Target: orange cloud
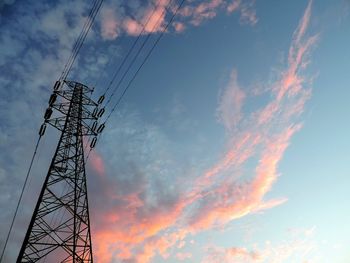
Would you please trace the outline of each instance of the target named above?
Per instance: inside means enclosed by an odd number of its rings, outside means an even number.
[[[227,8],[227,12],[231,13],[235,11],[239,8],[241,4],[241,0],[233,0],[232,2],[228,4]]]
[[[192,254],[188,252],[180,252],[176,253],[176,258],[180,261],[181,261],[192,258]]]
[[[90,161],[91,165],[94,170],[98,175],[103,176],[105,175],[105,168],[103,160],[101,156],[94,150],[90,152]]]
[[[241,121],[242,117],[242,107],[246,96],[244,92],[241,87],[239,87],[237,79],[237,71],[233,70],[231,73],[229,84],[223,93],[220,99],[218,110],[219,119],[223,123],[227,131],[232,131],[237,128],[237,124]]]
[[[167,13],[174,13],[176,9],[176,5],[169,0],[156,0],[148,2],[142,2],[141,6],[131,10],[131,14],[127,16],[122,12],[118,12],[110,6],[103,6],[101,12],[101,35],[104,40],[112,40],[124,33],[133,36],[140,34],[144,26],[144,34],[152,33],[156,33],[163,30],[167,22],[166,17]],[[177,20],[172,23],[173,30],[176,32],[182,32],[189,27],[189,25],[199,26],[204,22],[217,16],[218,13],[223,10],[227,10],[227,14],[230,14],[236,11],[239,11],[241,15],[240,21],[252,25],[256,24],[257,20],[253,4],[255,2],[243,2],[240,0],[235,0],[229,3],[223,0],[210,0],[208,1],[200,1],[199,3],[191,2],[181,8],[178,12]]]
[[[186,28],[186,27],[183,23],[179,22],[174,22],[173,25],[175,29],[175,31],[179,33],[183,32]]]
[[[218,110],[219,118],[227,130],[227,149],[218,161],[190,183],[187,188],[176,192],[177,196],[164,199],[160,190],[159,196],[151,202],[147,201],[147,181],[138,180],[130,191],[125,194],[123,187],[109,181],[108,177],[99,177],[105,189],[103,199],[107,204],[101,203],[101,216],[97,218],[98,226],[94,234],[97,259],[102,262],[111,262],[118,259],[132,260],[144,263],[149,262],[156,254],[166,258],[171,255],[169,251],[182,245],[188,236],[218,226],[222,226],[231,221],[249,214],[268,209],[284,203],[288,199],[284,198],[264,200],[265,196],[272,188],[278,176],[278,165],[293,136],[301,127],[295,117],[302,112],[306,101],[310,96],[310,90],[304,87],[306,80],[302,73],[308,59],[307,55],[316,42],[317,36],[305,37],[311,14],[311,1],[296,30],[290,47],[287,68],[280,72],[280,78],[269,90],[272,100],[259,110],[247,113],[242,110],[246,95],[238,84],[236,71],[232,71],[231,79],[223,93]],[[185,9],[181,15],[200,14],[225,5],[222,1],[210,1],[194,8]],[[231,249],[226,253],[242,257],[259,258],[257,255],[243,249]],[[92,160],[92,165],[98,174],[105,174],[102,160],[95,156]],[[250,170],[244,166],[252,159],[256,160],[256,166]],[[250,175],[249,179],[241,180],[245,174]]]
[[[101,35],[103,39],[110,40],[117,38],[119,36],[120,26],[118,22],[117,15],[114,9],[109,7],[107,8],[102,8],[101,13],[102,17],[101,26]]]
[[[229,248],[224,248],[212,247],[208,249],[208,254],[206,258],[201,262],[204,263],[221,263],[242,262],[261,262],[260,260],[261,258],[258,252],[253,251],[249,251],[245,248],[239,248],[235,247]]]
[[[207,189],[197,194],[198,198],[204,198],[203,205],[195,211],[190,221],[191,228],[198,231],[227,223],[232,220],[256,211],[283,203],[287,199],[274,200],[266,202],[262,199],[271,188],[277,177],[277,168],[293,134],[301,128],[300,124],[295,123],[294,116],[302,111],[304,104],[311,93],[303,88],[304,81],[299,72],[303,64],[304,56],[314,44],[316,39],[314,36],[307,38],[304,42],[303,37],[309,20],[311,4],[310,2],[298,27],[294,34],[299,37],[293,38],[289,53],[290,54],[288,68],[281,72],[281,80],[277,82],[272,90],[275,98],[262,109],[248,117],[248,123],[239,123],[247,126],[246,131],[233,135],[240,139],[231,145],[232,149],[227,152],[223,159],[203,176],[197,180],[199,186],[193,189]],[[248,183],[240,183],[235,180],[222,180],[221,184],[213,186],[213,179],[218,180],[223,173],[233,167],[237,168],[249,158],[257,154],[257,148],[260,148],[259,161],[255,171],[255,177]],[[239,94],[234,94],[233,102],[240,98]],[[237,161],[239,155],[243,155],[242,162]],[[289,78],[286,78],[286,73],[289,73]],[[226,113],[222,109],[221,114]]]
[[[295,237],[288,236],[284,242],[279,244],[272,244],[272,242],[268,241],[260,248],[255,245],[253,250],[242,247],[235,247],[221,248],[212,246],[207,249],[207,254],[201,263],[228,263],[235,262],[258,263],[269,262],[273,263],[294,262],[307,262],[310,258],[315,245],[310,234],[308,234],[311,230],[307,230],[302,233],[298,233]]]

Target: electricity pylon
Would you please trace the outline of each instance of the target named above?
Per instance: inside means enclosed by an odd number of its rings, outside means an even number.
[[[79,83],[71,81],[57,81],[49,101],[49,106],[45,113],[45,122],[41,127],[39,134],[43,136],[47,123],[61,131],[61,135],[42,188],[16,262],[85,262],[93,262],[89,212],[86,180],[83,139],[84,136],[94,136],[90,147],[95,147],[97,134],[103,130],[104,125],[97,127],[97,120],[104,113],[104,108],[99,109],[99,104],[90,99],[93,89]],[[99,99],[100,104],[104,97]]]

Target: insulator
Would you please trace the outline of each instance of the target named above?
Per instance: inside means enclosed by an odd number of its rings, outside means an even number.
[[[47,120],[51,117],[53,111],[52,108],[49,107],[49,109],[48,107],[44,115],[44,119]]]
[[[103,109],[100,109],[97,115],[98,118],[102,117],[103,113],[104,115],[105,109],[106,108],[101,108]]]
[[[53,93],[50,97],[49,102],[50,107],[56,100],[57,98],[57,94]]]
[[[103,94],[101,97],[100,95],[100,98],[98,100],[98,104],[100,104],[104,101],[105,97]]]
[[[93,111],[92,116],[95,117],[97,116],[98,111],[98,107],[96,107]]]
[[[40,136],[43,136],[46,130],[46,125],[47,124],[43,123],[40,128],[39,133]]]
[[[99,122],[95,121],[92,126],[91,129],[93,131],[95,131],[98,124],[98,123]]]
[[[105,124],[102,124],[98,127],[97,132],[97,133],[101,133],[104,129],[105,128]]]
[[[54,86],[54,90],[57,91],[59,89],[61,82],[60,81],[56,81]]]
[[[90,148],[94,148],[96,144],[97,140],[97,137],[94,137],[91,142],[90,147]]]

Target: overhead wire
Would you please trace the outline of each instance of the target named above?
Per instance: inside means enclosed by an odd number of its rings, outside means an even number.
[[[96,0],[93,2],[93,6],[91,9],[89,14],[79,35],[76,41],[75,42],[69,58],[68,59],[61,74],[60,79],[61,80],[65,79],[64,78],[65,73],[66,73],[69,66],[73,58],[74,57],[78,47],[88,26],[92,14],[98,0]]]
[[[82,30],[73,48],[70,56],[64,68],[60,77],[60,80],[65,80],[69,74],[74,63],[83,44],[87,36],[96,17],[96,16],[100,9],[104,0],[95,0],[88,16],[85,22]]]
[[[106,94],[109,90],[112,87],[113,83],[124,65],[137,44],[141,37],[145,32],[146,31],[146,27],[151,19],[155,13],[159,5],[155,5],[153,10],[147,19],[147,21],[142,25],[142,29],[139,33],[137,37],[134,41],[132,45],[130,47],[127,53],[122,62],[119,66],[118,68],[113,75],[113,76],[108,85],[103,95],[107,95]],[[108,105],[108,100],[107,103]]]
[[[103,124],[106,125],[111,116],[119,105],[128,90],[133,82],[136,78],[140,71],[143,67],[151,55],[161,39],[167,30],[169,26],[173,21],[178,12],[186,0],[181,0],[180,4],[176,8],[168,22],[161,32],[156,40],[153,44],[144,58],[142,62],[134,73],[132,77],[129,81],[126,87],[108,115],[106,119],[104,120]],[[92,148],[91,147],[88,153],[86,161],[87,161],[89,157],[92,150]],[[158,23],[156,23],[155,27]]]
[[[102,81],[102,76],[105,71],[105,69],[109,67],[112,61],[114,61],[115,57],[117,56],[117,52],[114,52],[112,56],[108,61],[106,66],[103,66],[103,70],[100,70],[100,73],[95,81],[93,85],[93,87],[95,87],[99,86],[101,79]],[[121,46],[124,40],[124,38],[118,37],[115,44],[114,43],[115,47],[120,41],[121,43],[120,42]],[[104,95],[106,92],[105,90]]]
[[[107,117],[104,122],[105,125],[109,119],[118,106],[128,90],[140,71],[143,67],[156,47],[166,31],[174,19],[179,10],[182,6],[185,1],[186,0],[182,0],[172,15],[170,19],[159,35],[155,42],[153,44],[151,48],[148,52],[144,58],[142,62],[137,69],[130,80],[129,81],[126,87],[117,101],[113,107],[111,111]]]
[[[2,262],[5,252],[13,227],[19,208],[25,189],[31,170],[36,156],[40,141],[42,137],[40,134],[39,137],[35,146],[35,147],[31,160],[25,179],[25,180],[22,187],[19,199],[17,203],[14,215],[11,221],[11,224],[8,233],[6,237],[5,243],[1,254],[0,261],[1,262]]]
[[[97,14],[101,7],[104,0],[95,0],[88,16],[81,32],[73,47],[71,54],[66,63],[59,79],[64,81],[69,74],[74,63],[85,40],[95,19]],[[37,154],[38,149],[42,136],[41,134],[40,134],[36,144],[28,170],[25,179],[24,183],[22,187],[19,199],[17,203],[14,215],[11,221],[11,223],[5,242],[4,246],[2,250],[0,258],[0,262],[2,262],[6,249],[13,227],[23,196],[28,180],[35,158]]]
[[[155,5],[154,5],[153,11],[150,14],[147,19],[145,23],[142,24],[142,28],[139,33],[137,37],[133,42],[124,58],[113,75],[107,87],[101,96],[105,96],[112,86],[118,75],[121,71],[127,60],[131,54],[134,50],[137,44],[146,31],[146,28],[152,18],[156,12],[158,7],[161,5],[159,4]],[[128,73],[141,52],[146,43],[149,39],[150,38],[150,34],[149,34],[144,41],[137,51],[137,53],[134,57],[134,58],[130,63],[128,67],[124,73],[122,77],[113,91],[111,95],[104,106],[105,107],[110,103],[111,99]],[[156,26],[157,26],[160,19],[163,15],[164,15],[165,11],[163,11],[152,30],[153,31]],[[86,150],[89,145],[89,143],[91,139],[91,137],[90,136],[86,143],[84,149]],[[90,152],[89,152],[86,159],[86,161],[89,157]],[[101,78],[102,72],[101,73],[99,79]],[[110,60],[108,64],[110,64]],[[170,1],[169,6],[171,3]]]

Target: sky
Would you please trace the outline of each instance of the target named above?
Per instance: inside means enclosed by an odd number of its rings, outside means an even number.
[[[249,262],[350,263],[350,208],[350,169],[349,110],[350,84],[350,2],[346,0],[299,0],[295,1],[249,0],[186,0],[170,25],[165,27],[181,1],[155,0],[105,0],[67,78],[96,88],[92,97],[98,98],[110,84],[110,92],[119,86],[105,109],[109,113],[161,32],[165,32],[107,123],[106,127],[86,165],[93,247],[94,262],[111,263],[184,262],[215,263]],[[89,12],[92,1],[0,0],[0,245],[2,249],[15,209],[53,85],[60,75]],[[50,128],[43,138],[3,261],[14,263],[58,139],[58,132]],[[111,79],[145,24],[140,40],[149,40],[124,78],[119,73],[116,80]]]

